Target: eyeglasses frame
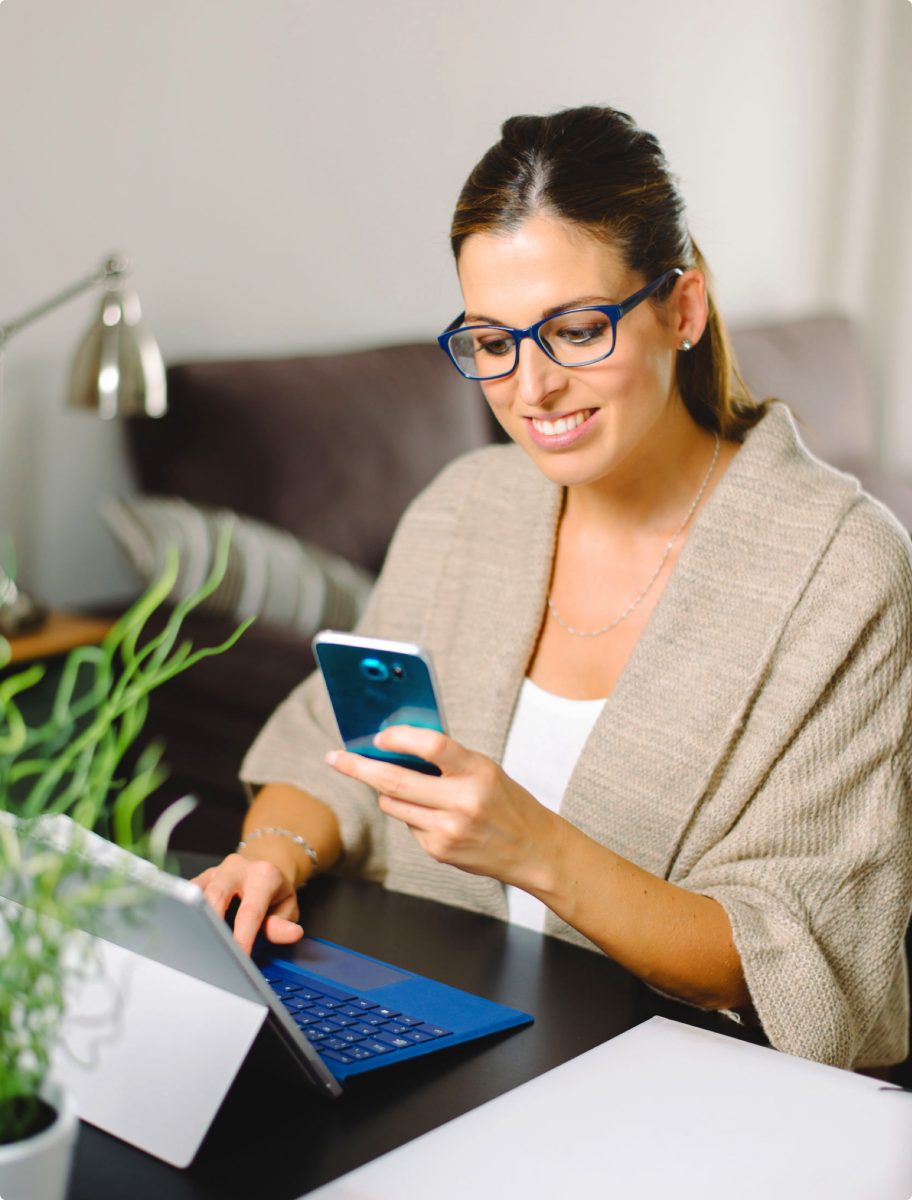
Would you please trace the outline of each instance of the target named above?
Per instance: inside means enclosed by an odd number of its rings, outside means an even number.
[[[521,342],[527,338],[531,339],[547,357],[558,365],[570,368],[592,365],[609,357],[616,347],[618,322],[642,302],[661,288],[670,278],[683,276],[683,269],[675,266],[638,290],[621,303],[612,305],[590,305],[558,311],[524,329],[486,323],[466,326],[461,325],[466,315],[464,310],[436,340],[460,374],[465,378],[478,382],[490,382],[510,376],[517,370]],[[612,345],[608,352],[585,362],[570,364],[562,363],[548,347],[540,336],[541,328],[559,316],[588,311],[597,311],[608,317],[612,327]],[[498,375],[479,377],[467,374],[458,363],[450,347],[450,340],[458,333],[468,332],[474,329],[493,329],[512,335],[514,342],[514,359],[510,369]]]

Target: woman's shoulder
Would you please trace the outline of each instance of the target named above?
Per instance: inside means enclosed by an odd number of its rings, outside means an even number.
[[[542,490],[548,484],[520,448],[512,443],[507,445],[493,444],[463,454],[444,467],[410,504],[403,519],[408,525],[429,521],[436,524],[441,520],[456,520],[468,504],[490,504],[495,507],[502,496],[516,494],[517,489],[528,491]]]
[[[860,488],[835,534],[828,555],[853,584],[853,590],[871,592],[891,599],[903,607],[912,626],[912,540],[890,509]]]
[[[865,491],[856,477],[820,459],[805,444],[789,407],[777,401],[748,436],[735,461],[740,501],[751,505],[765,530],[775,530],[777,538],[794,545],[805,543],[812,558],[821,555],[821,566],[853,581],[856,594],[888,587],[898,596],[912,596],[912,544],[908,533],[889,509]]]

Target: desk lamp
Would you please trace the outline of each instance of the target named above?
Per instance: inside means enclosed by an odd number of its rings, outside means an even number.
[[[76,351],[70,372],[68,406],[90,411],[105,419],[140,416],[159,417],[167,411],[164,362],[156,342],[142,322],[138,296],[124,285],[132,265],[124,254],[112,254],[96,271],[12,320],[0,324],[0,390],[2,386],[3,357],[8,340],[19,331],[84,292],[100,287],[102,295],[97,315]],[[0,635],[13,635],[38,626],[46,615],[42,607],[23,592],[0,563]]]

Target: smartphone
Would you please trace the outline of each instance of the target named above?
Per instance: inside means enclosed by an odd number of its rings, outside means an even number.
[[[373,745],[373,736],[389,726],[406,724],[445,732],[445,723],[429,652],[414,644],[383,639],[366,638],[330,630],[316,633],[312,643],[316,659],[324,679],[343,743],[347,750],[374,759],[391,762],[431,775],[442,774],[437,766],[416,756],[381,750]]]

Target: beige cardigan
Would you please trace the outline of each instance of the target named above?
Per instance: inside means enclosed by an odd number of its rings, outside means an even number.
[[[777,404],[753,431],[697,518],[653,615],[585,745],[564,795],[561,813],[590,836],[665,880],[719,900],[729,916],[754,1005],[770,1041],[782,1050],[842,1066],[880,1066],[900,1061],[907,1051],[908,989],[903,939],[912,901],[912,770],[912,545],[895,520],[852,479],[819,462],[804,448],[786,407]],[[499,761],[522,680],[543,618],[562,494],[520,449],[488,447],[456,461],[413,503],[400,525],[359,630],[365,633],[420,642],[432,651],[451,736]],[[422,852],[403,825],[379,814],[373,791],[332,771],[321,760],[339,738],[320,677],[299,686],[274,714],[243,761],[242,778],[253,783],[289,781],[333,806],[345,847],[343,867],[394,888],[505,918],[507,910],[502,884],[437,863]],[[548,913],[547,932],[593,949],[579,933]]]

